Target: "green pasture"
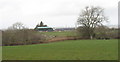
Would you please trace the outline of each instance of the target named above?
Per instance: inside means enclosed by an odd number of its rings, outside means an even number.
[[[3,51],[2,49],[3,56],[3,60],[117,60],[118,58],[118,40],[67,40],[65,41],[57,42],[42,44],[27,45],[15,46],[3,46]]]
[[[43,34],[54,36],[76,36],[77,35],[75,31],[74,30],[72,31],[65,31],[53,32],[40,32]]]

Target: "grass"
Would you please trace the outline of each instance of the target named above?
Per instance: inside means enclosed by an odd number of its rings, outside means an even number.
[[[68,40],[61,42],[57,42],[45,44],[37,44],[31,45],[15,46],[3,46],[3,60],[117,60],[118,58],[118,40]]]
[[[40,32],[43,34],[54,36],[76,36],[77,35],[75,31],[61,31],[59,32]],[[71,33],[72,33],[72,34],[71,35]]]

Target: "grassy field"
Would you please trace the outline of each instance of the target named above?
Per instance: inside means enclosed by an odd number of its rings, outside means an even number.
[[[40,32],[43,34],[54,36],[76,36],[77,35],[75,31],[61,31],[59,32]]]
[[[36,44],[32,45],[16,46],[3,46],[3,60],[117,60],[118,58],[118,40],[71,40],[67,41],[67,40],[62,42],[58,42],[43,44]]]

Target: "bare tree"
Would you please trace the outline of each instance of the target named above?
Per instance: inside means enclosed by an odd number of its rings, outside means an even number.
[[[26,29],[25,25],[20,22],[18,22],[14,23],[11,27],[7,28],[10,29],[17,30],[15,29],[19,30],[22,29]]]
[[[90,40],[91,39],[93,39],[95,27],[100,26],[98,25],[103,25],[102,22],[107,21],[107,18],[104,16],[103,9],[99,7],[92,7],[94,6],[90,7],[87,6],[82,12],[79,16],[77,21],[78,25],[82,25],[87,32],[88,32]]]

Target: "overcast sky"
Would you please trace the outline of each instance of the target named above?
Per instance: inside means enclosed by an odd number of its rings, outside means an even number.
[[[40,21],[43,21],[45,25],[46,24],[51,27],[74,27],[78,17],[82,9],[83,9],[87,6],[99,6],[103,8],[104,8],[105,12],[104,12],[107,17],[108,17],[109,21],[110,22],[105,24],[110,25],[117,25],[118,23],[118,1],[120,0],[0,0],[0,29],[5,29],[12,25],[12,24],[17,22],[21,22],[26,25],[26,26],[30,28],[34,28],[39,22],[40,24]]]

